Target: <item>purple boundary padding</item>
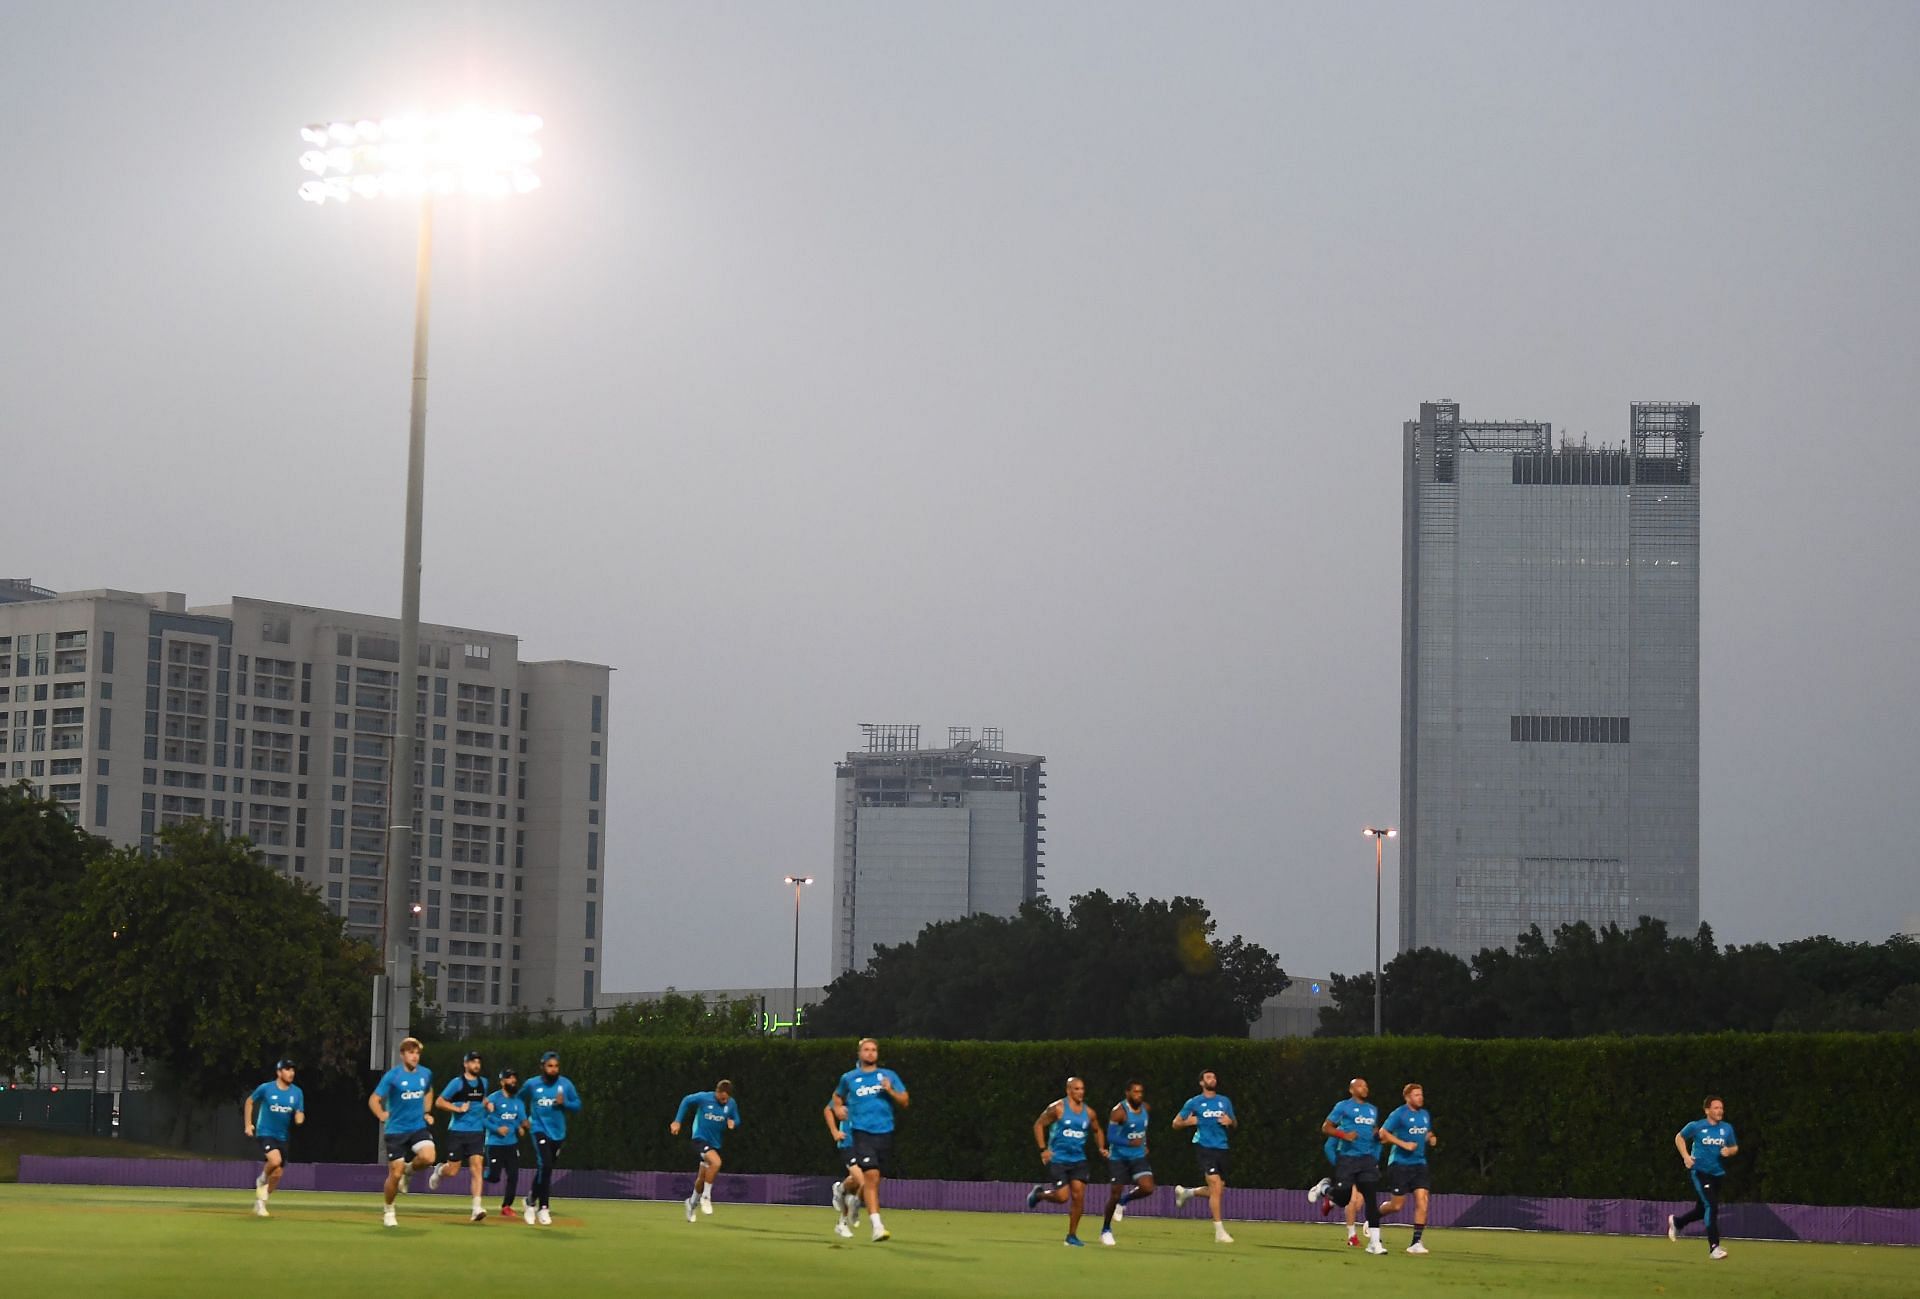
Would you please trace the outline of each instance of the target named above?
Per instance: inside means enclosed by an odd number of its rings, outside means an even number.
[[[1663,1234],[1667,1215],[1687,1208],[1687,1202],[1454,1195],[1434,1195],[1429,1220],[1435,1228],[1485,1228],[1648,1236]],[[1920,1245],[1920,1209],[1733,1203],[1723,1208],[1723,1233],[1730,1238],[1792,1240],[1832,1243]],[[18,1180],[37,1184],[149,1186],[250,1190],[260,1165],[253,1161],[88,1158],[23,1155]],[[1024,1212],[1026,1183],[888,1180],[884,1197],[888,1208],[996,1212]],[[691,1173],[630,1172],[559,1169],[553,1191],[561,1197],[654,1200],[682,1199],[691,1189]],[[722,1202],[817,1206],[827,1212],[830,1176],[722,1174],[713,1194]],[[285,1190],[378,1193],[386,1171],[381,1165],[291,1163],[280,1186]],[[1225,1208],[1230,1219],[1244,1221],[1321,1222],[1301,1191],[1229,1188]],[[1163,1188],[1149,1200],[1129,1206],[1128,1216],[1204,1216],[1204,1206],[1197,1203],[1174,1215],[1170,1188]],[[444,1181],[439,1194],[467,1195],[465,1171]],[[1093,1187],[1089,1207],[1105,1205],[1105,1188]],[[424,1193],[425,1177],[416,1177],[415,1187]],[[523,1191],[531,1177],[523,1168]]]

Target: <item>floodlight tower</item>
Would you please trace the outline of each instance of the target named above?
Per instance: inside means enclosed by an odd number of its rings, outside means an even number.
[[[1376,844],[1376,894],[1373,1033],[1376,1037],[1382,1035],[1381,901],[1382,891],[1381,887],[1383,844],[1384,839],[1397,837],[1397,828],[1382,828],[1369,826],[1362,833]]]
[[[495,199],[530,192],[541,184],[531,168],[542,152],[532,137],[543,125],[538,115],[467,108],[458,112],[310,125],[302,130],[301,167],[315,176],[300,186],[299,196],[316,204],[382,197],[415,199],[419,206],[412,377],[396,726],[389,771],[394,832],[387,835],[383,911],[383,981],[376,985],[371,1030],[371,1068],[388,1068],[392,1044],[409,1033],[412,955],[406,912],[396,902],[410,882],[414,819],[413,776],[417,715],[415,680],[417,674],[433,200],[458,194]]]

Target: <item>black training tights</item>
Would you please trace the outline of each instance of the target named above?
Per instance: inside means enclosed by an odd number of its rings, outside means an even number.
[[[1704,1219],[1710,1249],[1720,1245],[1720,1202],[1721,1178],[1703,1173],[1696,1169],[1692,1171],[1691,1178],[1696,1194],[1696,1203],[1687,1213],[1674,1217],[1675,1229],[1682,1229]]]

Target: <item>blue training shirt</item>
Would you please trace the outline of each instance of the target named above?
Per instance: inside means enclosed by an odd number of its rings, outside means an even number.
[[[1123,1114],[1123,1122],[1109,1122],[1107,1133],[1110,1160],[1144,1160],[1147,1156],[1147,1131],[1149,1115],[1147,1106],[1143,1105],[1137,1110],[1123,1100],[1119,1106]]]
[[[1086,1149],[1094,1118],[1091,1108],[1083,1102],[1079,1110],[1075,1110],[1070,1101],[1062,1100],[1061,1115],[1050,1128],[1048,1149],[1052,1152],[1052,1164],[1065,1165],[1085,1162],[1087,1157]]]
[[[1194,1131],[1193,1144],[1212,1149],[1226,1150],[1229,1144],[1228,1129],[1219,1121],[1223,1118],[1235,1119],[1232,1102],[1222,1094],[1208,1097],[1203,1093],[1188,1100],[1179,1113],[1180,1118],[1196,1117],[1199,1121]]]
[[[723,1104],[712,1090],[690,1094],[682,1098],[674,1122],[685,1123],[689,1110],[694,1111],[694,1121],[690,1137],[695,1140],[704,1141],[716,1148],[721,1147],[728,1132],[728,1121],[732,1120],[737,1125],[740,1119],[740,1112],[736,1101],[731,1097]]]
[[[289,1139],[293,1115],[304,1110],[303,1091],[296,1085],[281,1089],[276,1080],[260,1084],[250,1096],[255,1106],[254,1121],[256,1137],[283,1140]]]
[[[464,1072],[451,1079],[440,1095],[453,1105],[464,1103],[469,1107],[463,1112],[457,1110],[450,1117],[447,1127],[450,1132],[473,1133],[482,1131],[487,1124],[484,1103],[488,1090],[487,1078],[481,1077],[469,1078]]]
[[[1404,1104],[1392,1112],[1382,1126],[1382,1130],[1415,1144],[1415,1150],[1409,1152],[1398,1146],[1390,1147],[1389,1163],[1422,1164],[1427,1162],[1427,1142],[1431,1129],[1431,1116],[1424,1107],[1417,1110]]]
[[[880,1087],[882,1078],[889,1080],[895,1090],[905,1092],[906,1088],[898,1074],[887,1068],[864,1069],[856,1068],[844,1074],[837,1085],[834,1094],[842,1099],[848,1111],[846,1125],[855,1131],[877,1134],[891,1133],[894,1128],[894,1104]]]
[[[1694,1160],[1694,1170],[1713,1176],[1723,1176],[1725,1171],[1722,1161],[1722,1149],[1737,1144],[1734,1128],[1728,1122],[1712,1123],[1702,1119],[1688,1123],[1678,1134],[1690,1144],[1690,1152]]]
[[[567,1133],[567,1113],[580,1111],[581,1101],[570,1079],[563,1075],[550,1082],[543,1077],[522,1087],[522,1094],[526,1100],[533,1135],[552,1141],[563,1141]]]
[[[431,1072],[422,1066],[409,1070],[396,1064],[385,1073],[376,1088],[376,1093],[384,1099],[389,1114],[384,1130],[391,1135],[405,1135],[426,1129],[426,1099],[431,1090]]]
[[[1338,1139],[1337,1154],[1342,1158],[1377,1158],[1380,1144],[1377,1131],[1379,1110],[1370,1102],[1358,1101],[1350,1097],[1335,1105],[1325,1120],[1338,1129],[1354,1131],[1354,1140]]]
[[[486,1145],[504,1147],[518,1145],[520,1125],[528,1119],[526,1105],[517,1094],[510,1097],[504,1090],[497,1090],[485,1099],[493,1108],[484,1114],[486,1129]]]

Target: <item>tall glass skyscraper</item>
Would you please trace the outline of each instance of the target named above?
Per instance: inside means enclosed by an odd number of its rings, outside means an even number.
[[[1696,403],[1633,403],[1628,440],[1614,447],[1556,442],[1546,422],[1465,422],[1455,401],[1422,403],[1419,418],[1404,425],[1404,474],[1400,947],[1437,947],[1467,958],[1485,946],[1510,946],[1529,925],[1632,923],[1649,914],[1685,933],[1698,924],[1698,694],[1700,417]]]

